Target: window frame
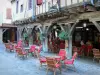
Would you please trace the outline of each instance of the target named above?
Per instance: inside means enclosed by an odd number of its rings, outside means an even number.
[[[31,10],[32,8],[32,0],[28,0],[28,9]]]
[[[19,7],[19,1],[17,0],[16,3],[16,13],[20,12],[19,11],[18,9]]]
[[[22,3],[20,6],[20,12],[23,12],[24,8]]]

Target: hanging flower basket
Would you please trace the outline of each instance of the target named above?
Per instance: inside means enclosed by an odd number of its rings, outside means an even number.
[[[59,37],[60,39],[65,41],[65,48],[68,48],[68,45],[69,33],[64,31],[61,31],[59,35]]]
[[[69,36],[68,32],[62,31],[59,33],[59,38],[62,40],[68,40]]]

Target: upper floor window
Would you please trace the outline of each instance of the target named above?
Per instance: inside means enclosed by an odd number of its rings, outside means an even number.
[[[37,0],[37,5],[42,5],[43,1],[44,0]]]
[[[18,13],[18,11],[19,1],[17,1],[16,4],[16,13]]]
[[[7,8],[6,11],[6,19],[11,19],[12,17],[11,13],[11,9],[9,8]]]
[[[29,10],[32,9],[32,0],[29,0],[28,3],[28,8]]]
[[[23,5],[22,3],[20,10],[20,12],[23,12]]]

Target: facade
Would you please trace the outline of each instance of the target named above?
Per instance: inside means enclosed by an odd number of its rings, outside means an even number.
[[[99,0],[32,0],[24,0],[24,3],[23,0],[12,0],[12,6],[13,14],[12,12],[13,18],[13,23],[18,26],[19,30],[17,31],[20,31],[19,36],[21,39],[21,32],[22,34],[23,30],[26,30],[26,32],[30,32],[28,31],[34,29],[34,27],[39,28],[40,32],[44,37],[43,41],[42,42],[44,51],[48,51],[48,47],[49,48],[48,42],[51,43],[47,40],[51,40],[56,37],[55,35],[53,38],[52,34],[53,35],[55,34],[55,31],[53,34],[51,30],[57,28],[63,31],[67,31],[69,34],[68,44],[68,48],[66,49],[68,53],[68,56],[71,57],[72,55],[72,41],[73,36],[72,36],[75,29],[77,25],[77,24],[81,23],[81,19],[82,21],[82,23],[87,20],[91,21],[97,28],[99,31],[99,25],[97,21],[99,21],[99,17],[100,19],[98,12],[99,14],[99,10],[98,8],[100,3]],[[28,6],[30,7],[29,5],[30,1],[33,3],[32,8],[31,10],[28,10]],[[50,37],[51,35],[51,39],[49,37],[48,39],[48,35]],[[23,9],[23,12],[20,10]],[[56,35],[57,35],[57,31],[56,30]],[[57,48],[53,48],[51,49],[55,49]],[[98,18],[97,16],[98,14]]]
[[[30,18],[34,15],[33,12],[34,14],[33,7],[33,0],[17,0],[13,2],[12,3],[12,20],[14,21],[18,20],[22,20]]]
[[[18,29],[17,36],[18,34],[18,39],[23,39],[26,44],[27,42],[27,38],[28,40],[27,35],[30,34],[31,33],[32,29],[30,32],[29,34],[28,32],[28,30],[32,28],[27,26],[30,25],[32,25],[32,20],[35,19],[35,10],[34,12],[35,9],[34,0],[11,0],[12,6],[12,22],[19,27],[16,29]],[[34,27],[33,25],[32,27]],[[32,35],[28,35],[30,36]]]

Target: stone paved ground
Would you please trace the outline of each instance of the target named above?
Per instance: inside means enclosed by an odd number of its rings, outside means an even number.
[[[39,63],[38,59],[34,58],[35,57],[30,57],[26,60],[20,60],[19,58],[15,57],[15,53],[10,53],[6,52],[3,45],[1,43],[0,46],[0,75],[46,75],[46,69],[47,68],[43,67],[39,70]],[[65,69],[63,65],[62,71],[62,75],[100,75],[100,64],[92,62],[92,60],[86,59],[82,59],[78,58],[75,62],[76,71],[78,72],[74,72],[73,69],[72,71],[73,67],[68,67],[68,69]],[[49,72],[49,74],[47,75],[53,75],[53,72]],[[60,71],[57,71],[57,75],[60,75],[59,72]]]

